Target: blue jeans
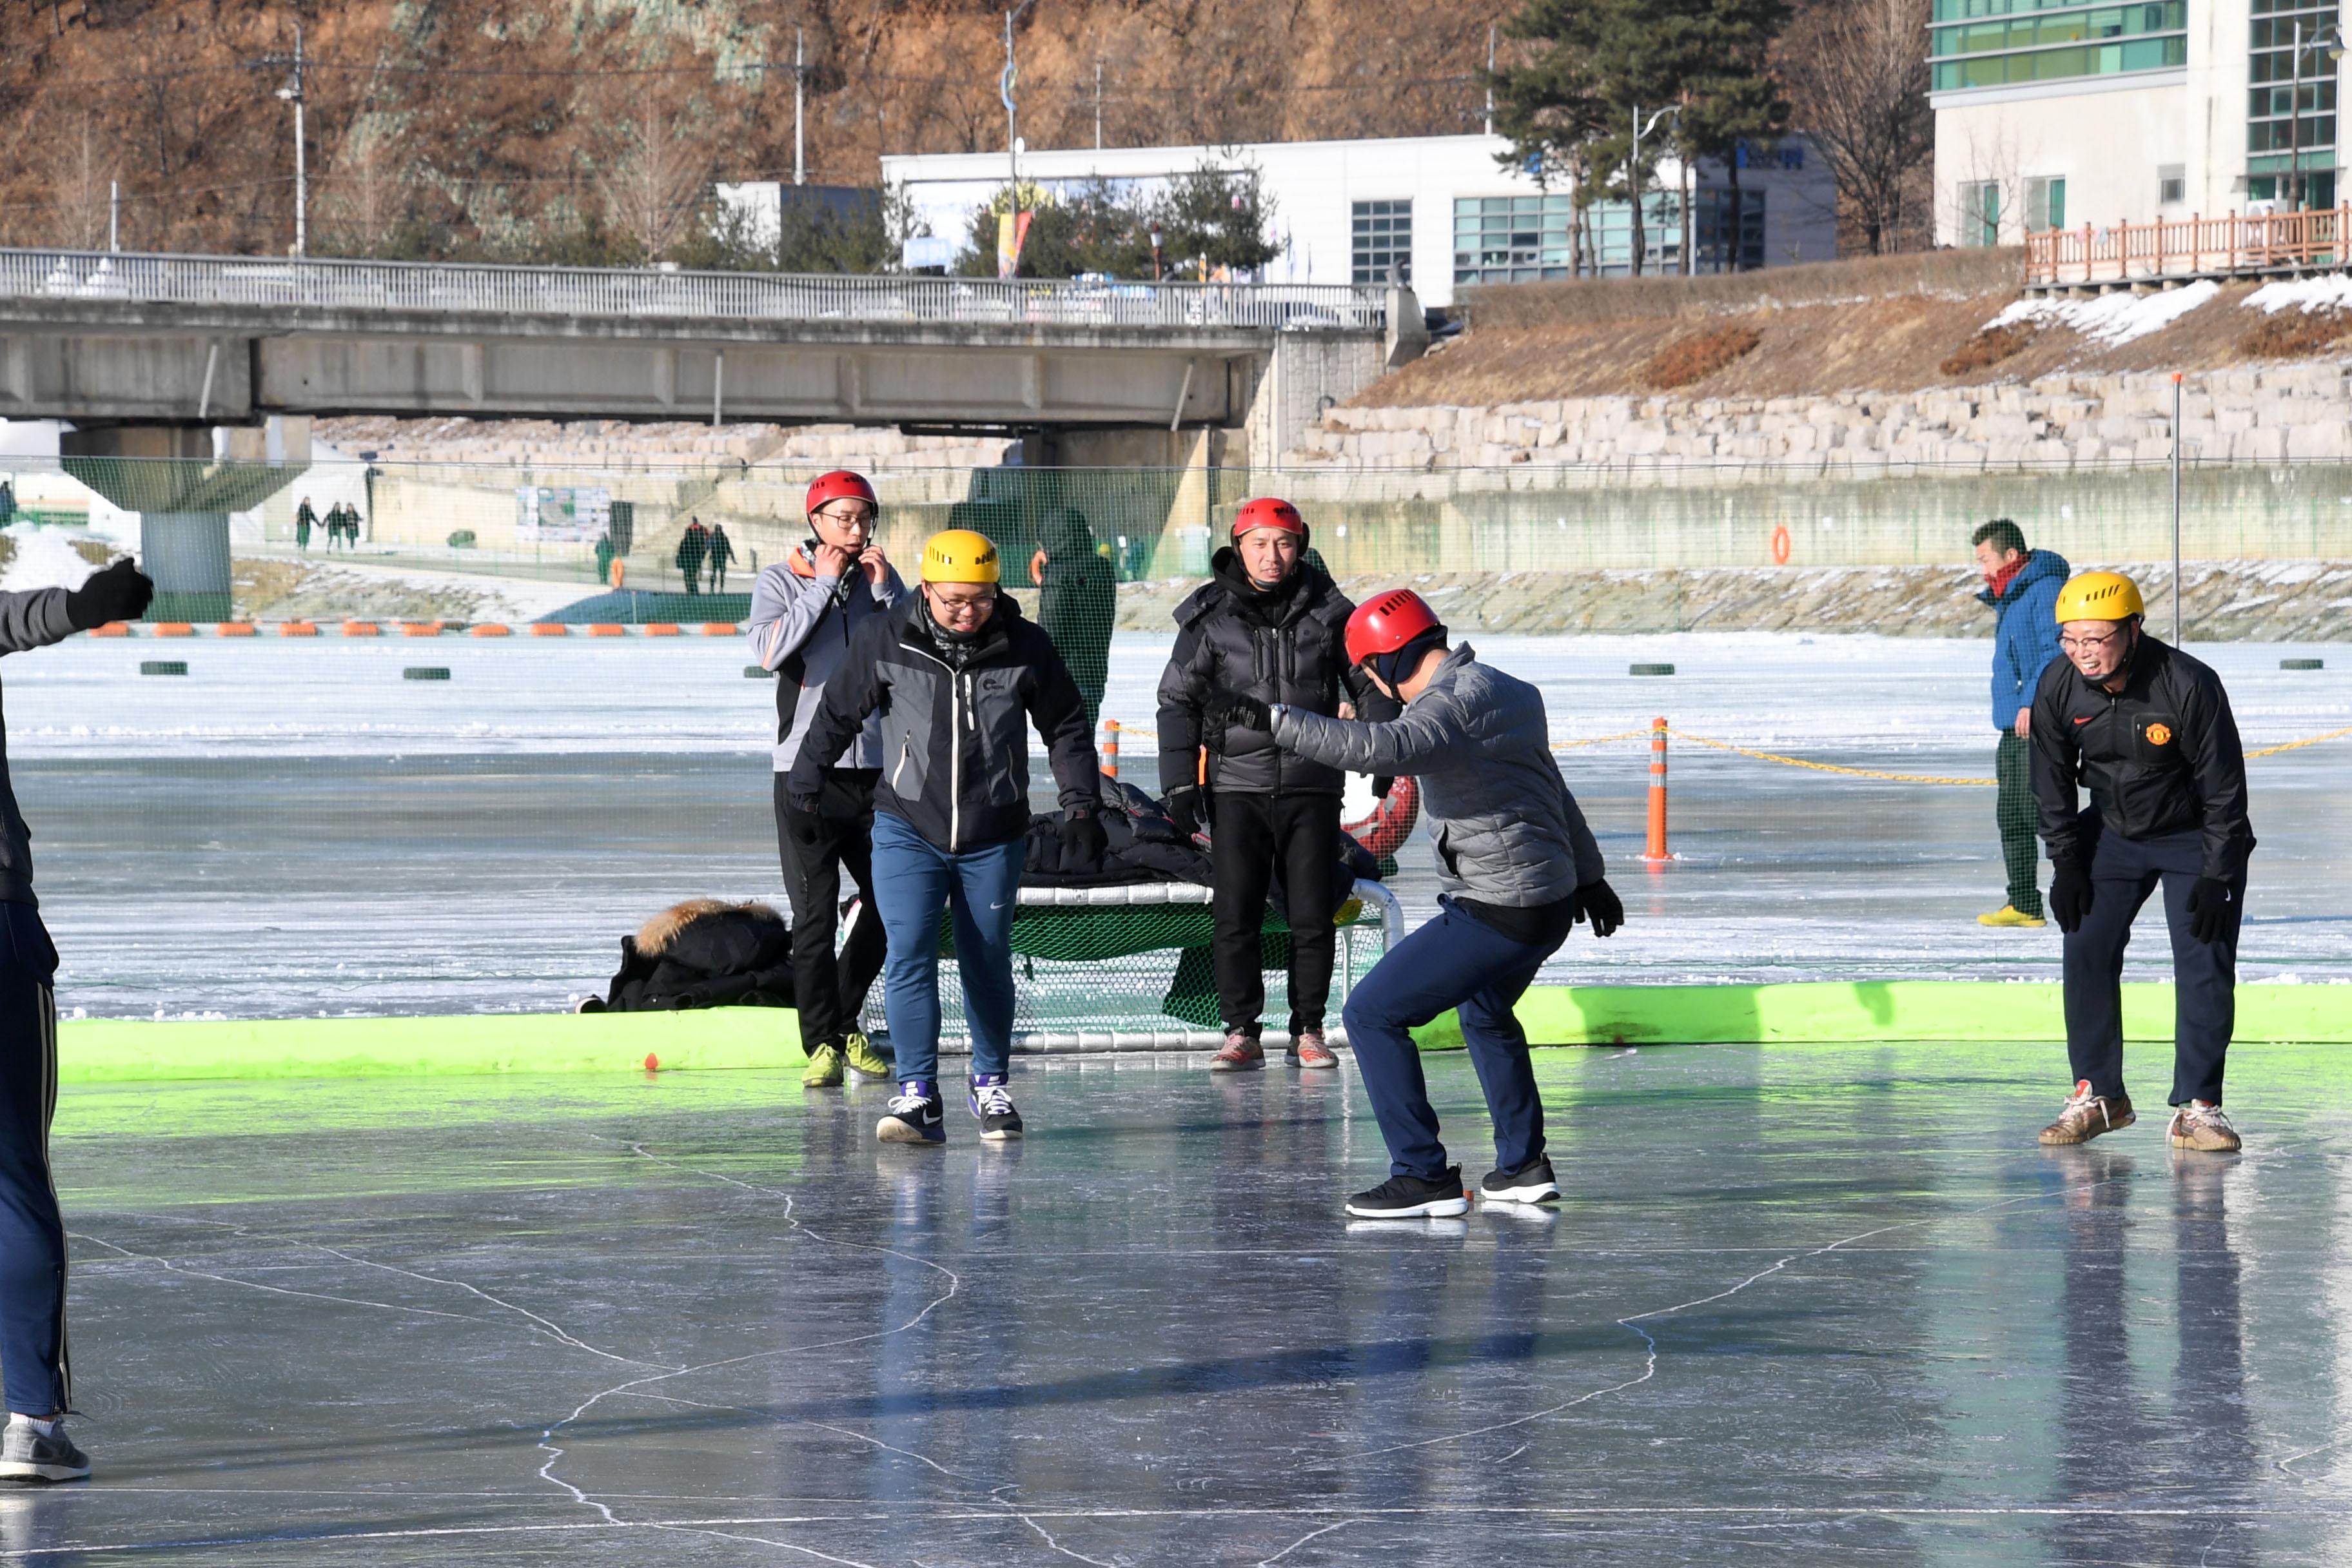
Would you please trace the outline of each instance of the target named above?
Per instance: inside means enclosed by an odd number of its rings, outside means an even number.
[[[61,1215],[48,1164],[47,1136],[58,1089],[55,1012],[51,986],[57,957],[42,921],[32,904],[0,902],[0,1363],[7,1410],[41,1417],[61,1414],[69,1404],[65,1322],[67,1254]]]
[[[940,910],[952,909],[954,943],[972,1043],[972,1072],[1004,1075],[1008,1070],[1014,1004],[1010,940],[1024,860],[1025,838],[1019,837],[1000,845],[952,854],[930,843],[902,819],[880,810],[874,816],[871,855],[874,896],[886,935],[885,1007],[898,1079],[937,1079],[940,1009],[938,983]]]
[[[1354,990],[1342,1010],[1348,1038],[1391,1159],[1391,1174],[1438,1180],[1450,1166],[1429,1100],[1418,1049],[1408,1032],[1454,1007],[1494,1123],[1497,1169],[1512,1172],[1544,1152],[1543,1116],[1525,1036],[1512,1009],[1557,946],[1537,946],[1512,941],[1441,899],[1441,914],[1391,950]]]

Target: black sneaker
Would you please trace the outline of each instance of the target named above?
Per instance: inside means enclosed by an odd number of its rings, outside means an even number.
[[[906,1080],[899,1085],[900,1092],[888,1101],[888,1112],[877,1122],[877,1136],[881,1142],[937,1144],[944,1142],[944,1101],[932,1080]]]
[[[971,1113],[980,1121],[982,1141],[1002,1142],[1022,1139],[1024,1131],[1024,1122],[1010,1097],[1005,1074],[972,1075],[968,1101]]]
[[[1346,1213],[1361,1218],[1386,1219],[1457,1216],[1465,1214],[1471,1206],[1456,1167],[1449,1168],[1442,1178],[1432,1181],[1410,1175],[1393,1175],[1379,1186],[1351,1196],[1346,1203]]]
[[[1559,1189],[1549,1156],[1539,1154],[1515,1171],[1492,1171],[1482,1180],[1481,1197],[1490,1202],[1533,1204],[1555,1201],[1559,1197]]]
[[[45,1434],[26,1416],[11,1414],[0,1436],[0,1479],[30,1482],[56,1482],[88,1479],[91,1470],[89,1458],[68,1437],[61,1421],[53,1423],[51,1431]]]

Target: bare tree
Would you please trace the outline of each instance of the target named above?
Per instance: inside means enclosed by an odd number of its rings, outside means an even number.
[[[77,153],[69,153],[54,185],[56,241],[72,248],[97,249],[104,247],[107,237],[110,200],[109,180],[101,163],[88,117],[82,122]]]
[[[1925,47],[1932,0],[1814,0],[1801,9],[1780,43],[1778,68],[1794,100],[1796,128],[1809,133],[1836,175],[1840,195],[1872,255],[1931,244],[1932,198],[1925,189],[1934,149],[1934,121],[1927,98],[1930,77]]]
[[[381,136],[369,133],[364,124],[355,124],[346,138],[342,153],[322,182],[328,187],[321,204],[321,228],[332,250],[354,256],[376,256],[398,228],[406,210],[401,172],[393,165],[393,155]]]
[[[713,164],[708,151],[690,136],[681,134],[673,121],[650,102],[623,124],[621,146],[597,181],[606,223],[617,234],[630,242],[645,263],[664,259],[684,236],[702,205]]]

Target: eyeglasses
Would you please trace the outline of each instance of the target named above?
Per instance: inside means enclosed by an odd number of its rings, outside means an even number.
[[[833,506],[820,508],[814,515],[844,528],[869,529],[874,526],[877,515],[875,509],[858,501],[832,503],[844,509],[839,510],[833,510]]]
[[[934,616],[942,620],[958,620],[980,616],[987,613],[992,605],[994,595],[992,591],[978,596],[952,596],[927,588],[926,592]]]
[[[2095,651],[2121,640],[2121,633],[2111,632],[2103,635],[2089,637],[2062,635],[2059,640],[2061,647],[2068,652]]]

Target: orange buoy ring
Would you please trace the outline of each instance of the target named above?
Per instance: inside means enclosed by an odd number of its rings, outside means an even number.
[[[1770,552],[1773,563],[1777,565],[1788,564],[1791,551],[1791,538],[1789,531],[1785,525],[1776,526],[1770,539]]]
[[[1396,779],[1388,795],[1376,805],[1372,813],[1359,821],[1343,825],[1343,829],[1374,857],[1391,855],[1404,843],[1417,823],[1419,805],[1418,780],[1408,776]]]

